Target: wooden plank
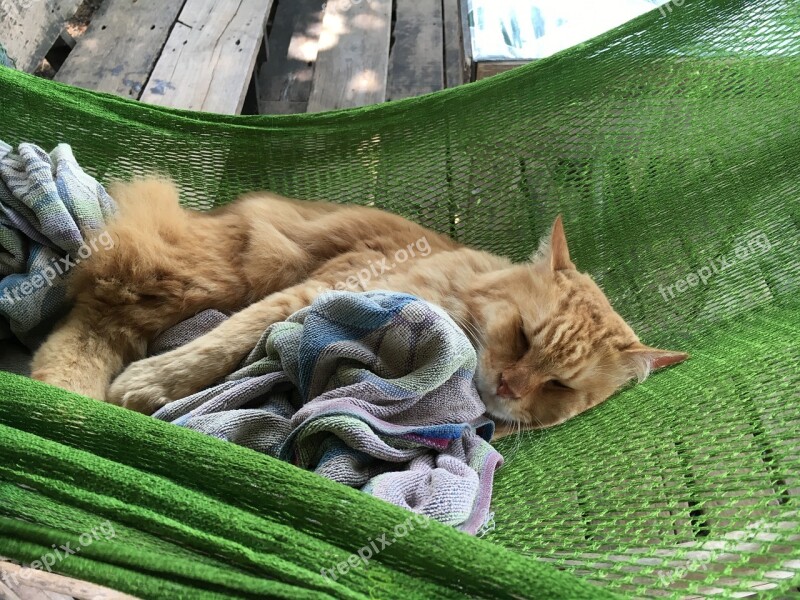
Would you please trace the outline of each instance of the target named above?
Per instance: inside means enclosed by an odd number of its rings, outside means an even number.
[[[307,111],[308,102],[276,101],[259,101],[259,114],[294,114],[303,113]]]
[[[121,96],[138,99],[183,5],[183,1],[143,0],[105,0],[93,18],[87,30],[56,74],[55,79],[62,82],[89,89],[117,94]]]
[[[231,0],[224,2],[213,0],[187,0],[147,83],[140,100],[158,105],[229,114],[240,113],[253,73],[256,60],[264,35],[266,23],[273,0]]]
[[[262,67],[258,76],[260,93],[259,110],[262,114],[287,114],[306,111],[319,44],[325,0],[285,0],[278,3],[268,42],[269,50],[269,58]]]
[[[317,60],[307,112],[315,112],[343,108],[348,108],[383,102],[386,96],[391,26],[392,0],[332,0],[327,3],[323,21]]]
[[[467,82],[464,78],[464,58],[463,37],[461,29],[461,21],[459,11],[459,0],[442,0],[443,16],[445,87],[454,87]]]
[[[480,62],[476,63],[476,81],[498,74],[526,64],[531,61],[489,61],[487,62]]]
[[[416,96],[440,90],[444,88],[444,42],[442,8],[442,0],[415,0],[396,3],[396,20],[394,28],[394,42],[390,56],[386,99],[393,100]]]
[[[82,0],[0,0],[0,42],[5,48],[9,57],[13,59],[17,69],[29,72],[34,71],[58,37],[65,24],[76,12]]]
[[[21,598],[8,586],[0,579],[0,597],[4,600],[21,600]]]
[[[461,62],[462,70],[462,78],[465,83],[474,81],[474,64],[472,50],[472,38],[469,25],[469,4],[468,0],[458,0],[459,6],[459,22],[462,39],[461,47],[462,53],[462,58]]]
[[[269,19],[266,30],[257,54],[255,65],[255,73],[251,80],[251,85],[247,93],[243,109],[243,114],[258,114],[258,100],[262,97],[263,93],[261,86],[261,81],[258,76],[258,73],[268,59],[269,51],[267,41],[267,33],[269,30]],[[248,103],[252,104],[252,110],[248,112]]]
[[[28,568],[6,561],[0,561],[0,581],[16,595],[10,597],[25,600],[31,597],[31,588],[41,591],[40,600],[55,600],[60,595],[81,600],[138,600],[134,597],[102,586],[49,572]]]
[[[73,600],[73,597],[35,587],[31,587],[26,585],[19,584],[10,586],[7,589],[11,591],[13,595],[8,600]],[[0,582],[0,598],[6,600],[6,596],[3,593],[2,582]]]

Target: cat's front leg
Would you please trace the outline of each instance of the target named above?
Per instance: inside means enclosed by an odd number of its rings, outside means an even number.
[[[302,284],[271,295],[241,311],[208,333],[181,347],[161,355],[141,360],[129,366],[110,386],[107,397],[108,401],[145,414],[151,414],[166,404],[206,388],[232,372],[254,347],[267,327],[274,323],[285,319],[293,313],[311,303],[318,293],[322,283],[308,280]]]
[[[129,329],[117,325],[112,321],[104,320],[100,314],[79,303],[56,327],[53,332],[34,355],[31,366],[33,378],[97,400],[105,400],[107,388],[113,377],[118,374],[126,363],[143,356],[146,342]]]

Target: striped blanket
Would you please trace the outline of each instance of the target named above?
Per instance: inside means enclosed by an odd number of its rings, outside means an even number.
[[[14,336],[31,348],[39,344],[66,307],[66,276],[72,267],[93,254],[113,246],[113,240],[103,230],[106,222],[116,210],[114,203],[99,183],[80,168],[67,144],[58,145],[50,154],[32,144],[20,144],[16,152],[7,144],[0,140],[0,340]]]
[[[330,292],[322,295],[309,307],[266,329],[259,343],[236,372],[217,385],[164,407],[154,417],[270,454],[413,511],[475,534],[489,521],[493,475],[503,458],[488,443],[495,425],[483,416],[485,409],[473,382],[477,355],[464,333],[441,309],[407,294],[377,291],[368,293]],[[157,340],[157,351],[167,350],[207,331],[225,317],[206,312]]]

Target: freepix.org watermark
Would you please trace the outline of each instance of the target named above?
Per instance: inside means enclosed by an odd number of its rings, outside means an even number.
[[[54,259],[46,266],[38,272],[31,275],[25,281],[14,287],[7,288],[3,296],[10,304],[23,300],[35,292],[46,287],[52,286],[57,277],[65,275],[71,269],[90,257],[101,249],[108,250],[114,247],[114,240],[108,232],[104,232],[98,236],[90,239],[79,247],[74,256],[68,255],[59,259]]]
[[[430,255],[432,251],[430,244],[426,237],[422,237],[406,246],[395,251],[393,257],[394,261],[390,263],[390,257],[384,257],[379,261],[370,261],[362,268],[351,275],[327,287],[320,287],[318,291],[322,292],[334,290],[341,291],[347,290],[358,291],[366,290],[369,283],[373,278],[377,279],[390,272],[399,265],[419,256],[426,257]]]
[[[21,585],[20,580],[26,581],[32,577],[37,570],[51,572],[54,567],[70,556],[77,554],[83,549],[100,540],[109,541],[116,536],[116,532],[111,522],[107,520],[94,527],[89,531],[83,533],[75,540],[71,540],[59,545],[55,544],[51,546],[52,550],[42,555],[39,559],[32,561],[28,567],[24,567],[15,573],[8,573],[4,575],[5,580],[14,586]]]
[[[691,288],[707,284],[709,280],[734,266],[738,263],[743,262],[768,252],[772,249],[772,245],[766,235],[761,232],[756,232],[743,242],[735,247],[732,255],[714,258],[702,267],[669,285],[659,285],[659,291],[665,302],[675,298],[679,294]]]
[[[418,528],[426,529],[430,524],[430,519],[423,515],[414,513],[403,522],[395,526],[391,532],[385,532],[373,539],[369,539],[368,543],[349,556],[347,560],[334,565],[330,568],[321,568],[321,575],[334,581],[340,576],[346,575],[350,569],[367,566],[370,560],[398,540],[405,537]]]
[[[673,11],[673,7],[681,7],[685,4],[686,0],[671,0],[665,4],[664,4],[659,7],[659,11],[662,16],[666,16]]]

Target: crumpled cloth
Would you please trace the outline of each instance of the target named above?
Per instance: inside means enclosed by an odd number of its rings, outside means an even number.
[[[494,470],[503,463],[500,454],[489,444],[495,424],[483,416],[485,409],[473,381],[477,354],[465,334],[442,309],[408,294],[379,291],[359,293],[327,292],[283,322],[271,325],[238,370],[215,386],[162,407],[155,417],[260,451],[473,534],[489,520]],[[207,311],[167,332],[150,348],[153,353],[168,350],[208,331],[227,317]]]
[[[60,144],[49,154],[34,144],[22,143],[15,152],[10,145],[0,140],[0,340],[14,336],[30,348],[35,348],[45,337],[55,322],[69,307],[66,301],[66,276],[74,265],[94,254],[113,247],[113,241],[103,228],[116,211],[116,205],[101,185],[78,165],[69,145]]]

